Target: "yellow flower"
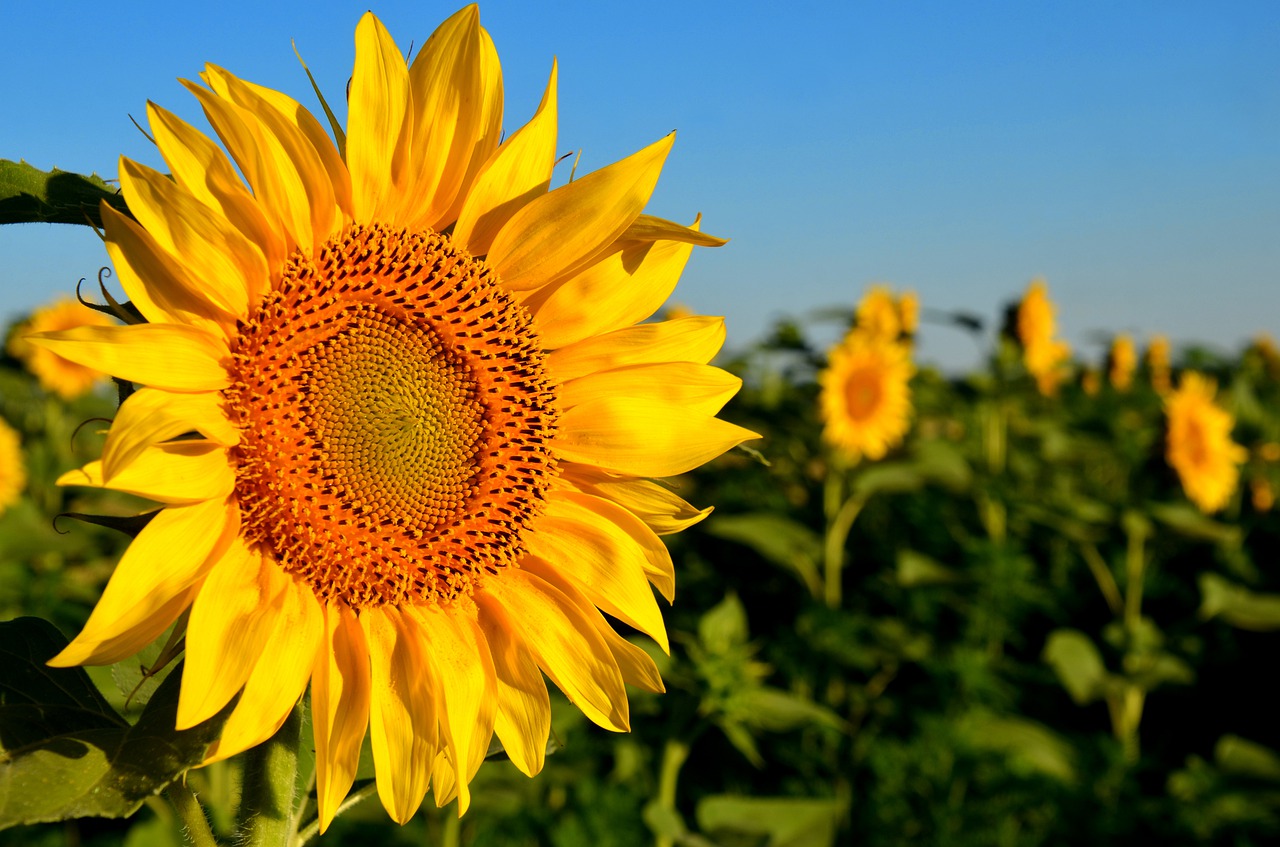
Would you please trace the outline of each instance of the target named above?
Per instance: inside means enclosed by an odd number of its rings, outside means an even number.
[[[1260,476],[1252,479],[1250,485],[1252,503],[1254,510],[1261,513],[1269,511],[1273,508],[1275,500],[1274,491],[1268,479]]]
[[[87,393],[107,376],[91,365],[71,361],[26,340],[28,334],[63,330],[83,326],[109,326],[114,323],[110,318],[85,306],[70,298],[63,297],[46,306],[35,311],[27,321],[15,328],[8,341],[8,352],[23,363],[44,388],[68,401]]]
[[[914,291],[906,291],[898,298],[898,307],[903,335],[913,336],[917,331],[919,324],[919,300]]]
[[[1169,340],[1164,335],[1155,335],[1149,341],[1146,358],[1152,386],[1157,393],[1164,394],[1171,389],[1171,354]]]
[[[1093,367],[1089,367],[1084,369],[1081,375],[1081,387],[1085,394],[1091,396],[1097,395],[1100,389],[1100,376],[1097,370]]]
[[[1168,427],[1166,460],[1177,473],[1188,498],[1205,513],[1211,513],[1224,508],[1238,484],[1239,466],[1248,457],[1244,448],[1232,441],[1230,436],[1234,423],[1233,417],[1214,403],[1216,382],[1195,372],[1187,372],[1181,378],[1178,389],[1167,396],[1164,403]]]
[[[911,408],[909,381],[915,371],[905,344],[856,328],[830,352],[828,368],[818,377],[821,388],[820,407],[825,426],[824,438],[854,463],[862,457],[877,461],[902,441],[909,427]]]
[[[1027,370],[1036,380],[1038,389],[1043,395],[1052,396],[1064,376],[1064,365],[1069,357],[1071,349],[1067,343],[1056,339],[1055,307],[1048,298],[1047,284],[1041,279],[1035,279],[1029,286],[1016,312],[1016,333],[1024,352],[1024,363]]]
[[[907,292],[897,299],[888,287],[881,285],[874,285],[869,287],[857,305],[856,314],[856,325],[859,330],[890,340],[898,340],[902,335],[913,335],[918,326],[918,301],[914,292]]]
[[[4,419],[0,417],[0,516],[17,501],[26,483],[26,475],[21,448],[19,435]]]
[[[1273,338],[1268,333],[1259,333],[1255,338],[1251,346],[1261,359],[1269,377],[1273,379],[1280,379],[1280,352]]]
[[[650,479],[686,472],[755,435],[714,417],[741,381],[707,364],[724,340],[722,319],[702,317],[644,324],[672,291],[694,246],[724,243],[688,227],[642,214],[673,140],[671,135],[616,163],[549,191],[557,150],[556,68],[531,121],[502,139],[502,75],[493,43],[470,5],[443,23],[408,67],[399,46],[371,13],[359,21],[344,148],[335,146],[312,115],[289,97],[207,65],[201,85],[187,81],[228,152],[158,105],[147,106],[152,132],[173,178],[125,158],[119,163],[122,192],[137,223],[103,206],[107,246],[124,288],[149,323],[48,334],[45,346],[145,386],[123,402],[101,457],[60,482],[128,491],[164,505],[127,550],[84,630],[53,662],[61,666],[119,661],[144,647],[189,608],[178,726],[203,722],[240,694],[210,759],[229,757],[272,736],[310,683],[321,828],[327,827],[353,781],[367,726],[381,801],[395,821],[411,818],[431,785],[437,804],[469,805],[469,785],[495,732],[515,765],[531,776],[542,768],[550,715],[543,672],[599,725],[624,732],[630,725],[624,683],[659,692],[663,685],[649,656],[616,633],[602,612],[668,646],[662,613],[649,584],[670,601],[675,573],[659,534],[678,531],[706,516]]]
[[[1132,340],[1126,333],[1114,337],[1108,357],[1109,367],[1109,379],[1112,387],[1119,391],[1126,391],[1131,387],[1133,374],[1137,366],[1137,352]]]

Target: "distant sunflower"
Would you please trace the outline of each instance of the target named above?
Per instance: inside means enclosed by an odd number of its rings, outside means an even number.
[[[914,293],[908,292],[896,298],[890,289],[883,285],[872,285],[866,291],[856,307],[856,327],[863,332],[890,340],[896,340],[905,335],[913,335],[918,325],[918,301]]]
[[[1178,389],[1166,397],[1165,406],[1168,428],[1166,457],[1169,464],[1177,473],[1188,498],[1206,514],[1223,509],[1238,485],[1239,467],[1247,457],[1246,450],[1231,439],[1231,431],[1234,425],[1233,417],[1215,404],[1216,382],[1193,371],[1182,375]]]
[[[0,417],[0,516],[17,501],[26,484],[26,475],[19,435],[4,419]]]
[[[856,328],[830,353],[828,367],[819,377],[821,389],[820,408],[825,425],[824,436],[828,442],[854,463],[864,457],[876,461],[902,441],[909,428],[911,405],[909,382],[914,372],[908,346]]]
[[[1080,377],[1081,383],[1081,387],[1085,394],[1089,396],[1094,396],[1099,393],[1101,386],[1101,380],[1100,375],[1097,369],[1092,367],[1087,367],[1082,370]]]
[[[67,400],[81,396],[106,379],[106,375],[91,365],[74,362],[26,340],[27,334],[59,331],[82,326],[102,327],[114,324],[110,318],[85,306],[70,298],[62,297],[34,312],[28,320],[16,327],[9,338],[8,349],[10,354],[21,361],[45,389]]]
[[[902,334],[908,336],[915,336],[919,326],[919,300],[914,291],[906,291],[898,298],[898,308],[901,325]]]
[[[722,320],[702,317],[642,324],[669,296],[694,246],[724,243],[691,228],[642,214],[673,140],[671,135],[619,162],[549,191],[557,152],[556,68],[532,120],[502,140],[502,75],[493,44],[473,5],[446,20],[410,65],[376,16],[365,14],[357,27],[348,124],[336,147],[312,115],[291,98],[207,65],[201,86],[187,81],[228,152],[158,105],[148,105],[151,130],[173,177],[122,158],[120,185],[136,222],[103,205],[107,246],[124,287],[147,324],[79,329],[42,336],[46,347],[144,386],[124,402],[107,436],[103,457],[60,481],[132,492],[164,504],[126,553],[83,631],[52,663],[62,666],[112,663],[138,652],[189,609],[178,727],[197,725],[241,694],[210,757],[225,758],[271,737],[310,683],[321,829],[350,789],[368,726],[380,798],[395,821],[410,818],[431,786],[437,803],[469,803],[469,784],[496,733],[516,767],[531,775],[542,767],[551,716],[543,672],[595,723],[619,731],[630,725],[624,682],[661,692],[663,684],[649,656],[616,633],[603,612],[669,646],[651,584],[670,601],[674,587],[673,564],[657,533],[678,531],[706,516],[648,478],[683,473],[755,435],[714,417],[741,381],[707,364],[724,340]]]
[[[1127,334],[1121,334],[1114,337],[1108,356],[1109,380],[1113,388],[1120,392],[1128,391],[1132,384],[1133,374],[1137,366],[1137,352],[1132,340]]]
[[[1016,329],[1017,337],[1023,349],[1025,366],[1034,379],[1041,394],[1048,396],[1055,394],[1065,372],[1064,366],[1070,355],[1071,348],[1067,343],[1056,339],[1055,307],[1048,297],[1047,284],[1041,279],[1036,279],[1029,286],[1017,310],[1016,317]]]
[[[1171,355],[1170,344],[1166,336],[1156,335],[1149,340],[1146,356],[1146,362],[1152,387],[1158,394],[1164,394],[1172,388],[1171,373]]]

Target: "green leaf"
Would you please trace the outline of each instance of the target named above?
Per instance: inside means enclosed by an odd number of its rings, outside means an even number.
[[[811,593],[819,595],[823,587],[817,566],[822,554],[822,541],[818,534],[810,528],[781,515],[765,512],[725,516],[716,516],[706,523],[706,531],[715,536],[748,546],[766,560],[795,574]]]
[[[973,474],[971,467],[958,447],[950,442],[935,439],[920,442],[913,451],[913,462],[918,471],[930,481],[956,492],[965,491],[971,483]]]
[[[961,731],[973,746],[1006,755],[1015,770],[1039,772],[1066,783],[1075,782],[1076,774],[1072,747],[1058,735],[1040,723],[1016,716],[999,716],[982,711],[974,711],[961,721]]]
[[[766,847],[829,847],[834,843],[840,819],[844,812],[844,805],[840,800],[779,797],[751,797],[732,795],[712,795],[701,800],[696,808],[696,818],[700,830],[708,833],[727,832],[767,837]]]
[[[899,551],[897,558],[897,569],[896,576],[899,584],[904,587],[949,584],[961,581],[963,577],[954,570],[945,566],[928,556],[913,550],[905,549]]]
[[[126,817],[187,770],[202,761],[208,744],[216,738],[229,708],[210,721],[182,732],[174,730],[181,673],[171,673],[157,690],[134,726],[112,711],[81,668],[48,668],[46,662],[68,643],[49,623],[31,617],[0,623],[0,828],[81,817]]]
[[[102,226],[99,204],[103,200],[127,215],[128,210],[120,193],[96,175],[85,176],[56,169],[44,172],[26,163],[0,159],[0,224],[40,222]]]
[[[743,710],[752,726],[769,731],[785,731],[806,726],[818,725],[841,731],[847,730],[847,723],[828,708],[789,692],[769,687],[761,687],[745,691],[738,699],[745,706]]]
[[[1221,737],[1215,746],[1214,756],[1217,765],[1225,773],[1280,782],[1280,755],[1264,746],[1237,736],[1228,734]]]
[[[1049,635],[1043,653],[1043,658],[1053,669],[1073,700],[1080,706],[1091,702],[1103,694],[1108,674],[1097,648],[1086,635],[1074,629],[1057,629]]]
[[[710,655],[724,655],[747,641],[748,633],[745,609],[735,593],[729,592],[722,602],[706,612],[699,621],[698,627],[699,640]]]
[[[1238,628],[1255,631],[1268,631],[1280,629],[1280,595],[1255,593],[1226,579],[1218,574],[1207,572],[1200,575],[1199,582],[1202,598],[1199,614],[1202,619],[1220,617],[1228,623]]]
[[[867,467],[857,474],[853,484],[854,493],[864,498],[881,493],[904,493],[918,490],[925,484],[925,477],[918,469],[909,464],[898,462],[885,462]]]
[[[1186,536],[1191,538],[1234,547],[1240,544],[1242,537],[1242,530],[1238,527],[1214,521],[1186,502],[1176,504],[1153,504],[1148,507],[1150,514],[1158,521]]]

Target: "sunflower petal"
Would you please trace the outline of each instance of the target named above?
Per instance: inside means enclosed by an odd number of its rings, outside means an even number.
[[[382,23],[369,11],[359,21],[356,32],[356,60],[349,88],[349,109],[346,157],[351,178],[353,214],[356,222],[365,223],[376,220],[384,209],[401,202],[398,198],[404,177],[397,173],[397,148],[402,132],[410,137],[413,129],[412,114],[407,111],[410,101],[409,73],[404,58]]]
[[[742,384],[741,379],[719,368],[685,362],[664,362],[631,366],[594,373],[565,382],[561,387],[558,398],[562,409],[613,397],[624,397],[679,406],[693,412],[714,415],[736,394]]]
[[[212,569],[196,597],[188,622],[183,675],[176,724],[179,730],[189,728],[210,718],[226,705],[245,684],[263,652],[271,649],[270,636],[283,608],[290,578],[274,562],[248,547],[238,536]]]
[[[364,610],[360,618],[370,650],[371,674],[370,734],[379,796],[389,815],[400,824],[406,823],[419,807],[429,787],[432,768],[438,749],[437,696],[434,665],[423,649],[423,640],[414,622],[392,607]]]
[[[701,232],[697,227],[688,227],[665,219],[641,214],[622,235],[619,241],[644,243],[662,240],[675,240],[699,246],[716,247],[727,244],[728,240]]]
[[[547,365],[557,382],[563,382],[596,372],[634,365],[661,362],[691,362],[699,364],[708,364],[724,344],[725,334],[724,319],[719,317],[692,316],[668,321],[635,325],[587,338],[552,351],[547,358]]]
[[[515,635],[520,625],[508,615],[505,609],[481,591],[475,596],[480,612],[479,621],[489,645],[495,666],[497,705],[495,731],[513,764],[530,778],[540,772],[543,766],[550,727],[550,701],[544,680],[537,666],[519,638]]]
[[[743,442],[760,437],[756,433],[710,416],[665,403],[649,403],[628,398],[607,398],[582,404],[564,412],[560,419],[556,448],[559,457],[627,475],[645,477],[671,476],[691,470]]]
[[[534,199],[514,214],[497,234],[487,256],[488,262],[497,270],[505,286],[514,292],[531,290],[579,270],[614,243],[639,215],[654,189],[663,164],[674,140],[674,132],[629,157]]]
[[[662,485],[650,480],[617,478],[594,469],[572,463],[564,463],[561,468],[562,478],[581,490],[610,499],[635,515],[658,535],[677,533],[701,521],[712,512],[712,508],[698,509]]]
[[[139,324],[124,326],[84,326],[62,331],[27,335],[26,340],[44,347],[67,359],[132,382],[175,391],[216,391],[230,384],[222,362],[230,357],[226,342],[204,330],[176,324]]]
[[[90,462],[82,468],[65,473],[57,481],[57,485],[97,487],[133,494],[167,504],[185,504],[224,498],[233,491],[235,478],[226,449],[218,445],[200,441],[178,441],[150,446],[141,451],[128,466],[121,469],[109,480],[105,480],[101,460]]]
[[[509,616],[521,621],[522,627],[516,634],[523,640],[544,672],[587,717],[602,727],[616,731],[629,731],[629,713],[623,681],[617,663],[604,639],[596,629],[591,615],[598,615],[594,608],[581,605],[532,570],[551,569],[534,556],[526,556],[520,569],[505,569],[485,581],[483,591],[504,609]]]
[[[356,614],[345,605],[324,606],[324,629],[312,676],[312,714],[316,759],[317,799],[321,834],[328,828],[339,806],[349,791],[356,775],[361,745],[369,722],[371,688],[368,645]]]
[[[187,606],[192,592],[239,531],[239,511],[234,502],[224,500],[199,503],[189,506],[163,509],[152,519],[127,548],[80,634],[48,664],[61,668],[85,664],[110,664],[131,656],[160,636]]]
[[[128,397],[118,411],[104,446],[102,460],[104,479],[109,482],[112,477],[140,455],[146,448],[190,432],[197,432],[213,443],[223,447],[230,447],[239,443],[239,431],[227,419],[221,407],[220,396],[214,393],[190,393],[176,394],[153,388],[143,387]]]

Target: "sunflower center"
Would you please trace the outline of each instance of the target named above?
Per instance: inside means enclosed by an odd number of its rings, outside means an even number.
[[[524,551],[523,533],[538,511],[556,464],[549,447],[555,424],[554,395],[529,315],[497,282],[491,270],[434,232],[409,232],[357,225],[332,238],[315,257],[298,252],[291,256],[279,283],[240,330],[233,346],[233,385],[223,393],[243,432],[236,452],[236,487],[245,537],[310,586],[322,600],[339,599],[355,608],[447,600],[470,589],[481,574],[514,564]]]
[[[852,418],[861,420],[870,417],[879,404],[882,394],[882,386],[877,374],[870,369],[861,369],[851,372],[845,383],[845,399],[848,415]]]

